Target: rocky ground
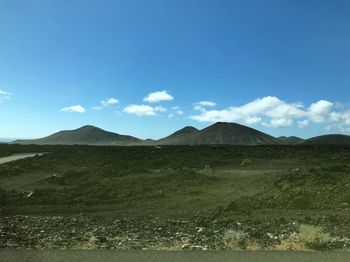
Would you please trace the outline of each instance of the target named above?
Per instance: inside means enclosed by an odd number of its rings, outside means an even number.
[[[20,248],[45,249],[194,250],[348,250],[350,243],[350,165],[350,147],[306,146],[213,147],[165,147],[161,149],[150,147],[110,147],[64,146],[46,147],[7,145],[0,148],[0,155],[30,152],[51,152],[42,156],[4,164],[0,166],[0,249],[15,249]]]
[[[337,218],[331,215],[315,217],[306,216],[292,219],[287,219],[280,217],[259,220],[247,217],[225,218],[216,218],[212,216],[202,217],[198,216],[189,220],[177,219],[162,219],[157,217],[137,218],[110,218],[80,214],[73,216],[22,216],[2,217],[0,225],[0,248],[66,249],[131,249],[176,250],[206,250],[245,249],[249,250],[274,249],[282,250],[295,249],[305,250],[310,249],[347,249],[350,245],[350,235],[347,231],[349,220]],[[300,225],[310,225],[303,229]]]

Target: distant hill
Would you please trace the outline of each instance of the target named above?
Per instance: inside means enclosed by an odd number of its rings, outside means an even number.
[[[11,143],[26,144],[53,145],[116,145],[120,146],[137,145],[147,146],[162,145],[253,145],[288,144],[350,144],[350,136],[344,135],[327,135],[315,137],[306,140],[293,136],[276,138],[267,134],[246,126],[234,123],[219,122],[200,130],[191,126],[187,126],[179,130],[168,136],[158,140],[149,139],[143,140],[132,136],[119,134],[103,130],[94,126],[88,125],[82,127],[74,130],[67,130],[58,132],[43,138],[28,140],[17,140]]]
[[[122,135],[110,132],[104,130],[90,125],[87,125],[80,128],[73,130],[60,131],[49,136],[43,138],[30,140],[17,140],[12,143],[27,144],[48,144],[53,145],[57,144],[68,145],[76,144],[85,145],[128,145],[137,144],[143,141],[139,139],[131,136],[126,135]]]
[[[0,138],[0,143],[7,143],[12,141],[15,139],[7,138]]]
[[[271,144],[278,144],[281,142],[279,140],[271,136],[254,129],[238,124],[232,123],[218,122],[202,130],[198,130],[192,127],[186,127],[165,138],[158,141],[161,144],[191,145],[217,145],[221,144],[228,145],[248,145]]]
[[[199,132],[199,130],[191,126],[187,126],[166,137],[155,142],[158,144],[167,145],[180,145],[187,144],[189,140],[190,141],[192,136],[197,133]]]
[[[218,122],[200,131],[191,139],[190,144],[216,144],[239,145],[248,145],[271,144],[280,144],[279,140],[271,136],[252,128],[242,125],[234,123]]]
[[[295,136],[281,136],[277,138],[284,144],[297,144],[302,142],[306,140],[303,139]]]
[[[316,144],[341,145],[350,145],[350,136],[346,135],[336,134],[332,134],[328,135],[324,135],[315,137],[308,139],[303,143],[305,144]]]

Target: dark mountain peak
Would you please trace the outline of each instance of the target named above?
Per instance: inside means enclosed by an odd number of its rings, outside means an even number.
[[[102,129],[92,125],[85,125],[81,127],[73,130],[69,130],[67,131],[78,132],[109,132]]]
[[[86,125],[79,128],[73,130],[69,130],[63,131],[63,132],[72,134],[76,136],[83,136],[93,138],[91,137],[97,136],[104,135],[102,136],[118,135],[118,134],[110,132],[94,126],[92,125]]]
[[[227,122],[223,122],[219,121],[219,122],[214,123],[214,125],[229,125],[234,124],[236,123]]]
[[[193,144],[218,144],[241,145],[247,145],[270,144],[280,144],[279,140],[271,136],[261,132],[257,130],[243,125],[235,123],[223,122],[217,122],[206,128],[198,132],[191,142]]]
[[[79,128],[72,130],[66,130],[58,132],[46,137],[38,139],[30,140],[26,140],[16,141],[17,143],[26,144],[65,144],[69,145],[72,144],[95,145],[124,145],[137,144],[143,141],[139,139],[131,136],[126,135],[122,135],[104,130],[94,126],[90,125],[86,125]]]
[[[213,124],[202,130],[211,131],[223,131],[227,130],[228,132],[231,131],[235,131],[250,130],[254,130],[251,128],[237,123],[221,122],[217,122]]]
[[[238,125],[238,124],[226,122],[217,122],[213,124],[210,126],[215,127],[222,127],[231,126]]]
[[[187,126],[183,128],[173,133],[173,134],[177,134],[190,133],[195,133],[199,131],[197,128],[191,126]]]
[[[180,145],[207,145],[211,144],[240,145],[247,145],[270,144],[280,144],[279,140],[273,137],[252,128],[238,124],[234,123],[222,122],[217,122],[206,128],[199,130],[193,127],[189,126],[186,127],[177,131],[171,135],[162,139],[158,140],[157,144]]]
[[[85,125],[81,127],[76,129],[77,130],[92,130],[99,129],[99,130],[101,129],[92,125]]]
[[[159,144],[167,144],[172,145],[187,144],[188,139],[192,136],[199,132],[199,130],[191,126],[187,126],[183,128],[166,137],[161,139],[156,142]]]
[[[240,124],[231,122],[230,122],[217,122],[208,127],[247,127]]]

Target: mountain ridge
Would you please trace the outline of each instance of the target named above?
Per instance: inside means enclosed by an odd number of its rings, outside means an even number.
[[[191,126],[187,126],[183,128],[176,131],[170,135],[166,137],[160,139],[156,141],[157,144],[166,145],[179,145],[183,144],[183,142],[188,140],[191,136],[199,131],[198,129]]]
[[[296,136],[281,136],[276,138],[278,139],[284,144],[297,144],[302,143],[306,140]]]
[[[27,144],[42,144],[53,145],[57,144],[64,145],[78,144],[83,145],[125,145],[138,143],[143,140],[127,135],[121,135],[117,133],[110,132],[94,126],[90,125],[86,125],[79,128],[72,130],[63,130],[43,138],[36,139],[30,140],[17,140],[12,143]]]
[[[184,140],[177,143],[177,144],[190,145],[247,145],[270,144],[278,144],[279,142],[276,138],[252,128],[235,123],[218,122],[194,133],[190,136],[187,136]]]
[[[330,134],[326,135],[323,135],[310,138],[306,140],[305,140],[303,144],[307,144],[311,145],[314,144],[331,145],[335,145],[339,144],[346,145],[350,145],[350,136],[341,134]]]
[[[237,123],[218,122],[200,130],[191,126],[187,126],[176,131],[168,136],[157,140],[149,139],[143,140],[132,136],[119,134],[101,129],[92,125],[87,125],[71,130],[63,130],[43,138],[23,140],[17,140],[10,143],[15,144],[28,144],[51,145],[92,145],[129,146],[136,145],[141,146],[164,145],[267,145],[290,144],[350,144],[350,136],[344,135],[333,134],[315,137],[305,140],[301,138],[293,136],[287,137],[280,137],[276,138],[260,131]]]

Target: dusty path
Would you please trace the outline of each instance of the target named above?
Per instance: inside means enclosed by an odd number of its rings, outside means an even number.
[[[16,154],[9,156],[0,158],[0,165],[6,163],[14,161],[31,157],[40,156],[44,154],[45,153],[24,153],[22,154]]]
[[[67,262],[98,262],[121,261],[131,262],[140,261],[144,262],[151,261],[149,262],[165,261],[169,262],[176,261],[199,261],[203,262],[208,261],[233,261],[238,262],[242,261],[247,262],[278,262],[282,261],[287,262],[328,262],[349,261],[350,257],[350,252],[260,252],[254,252],[238,251],[234,252],[224,251],[211,252],[207,251],[182,251],[178,252],[156,251],[115,251],[93,250],[50,250],[45,251],[25,250],[0,250],[0,262],[19,262],[23,261],[30,262],[58,262],[62,261]]]

